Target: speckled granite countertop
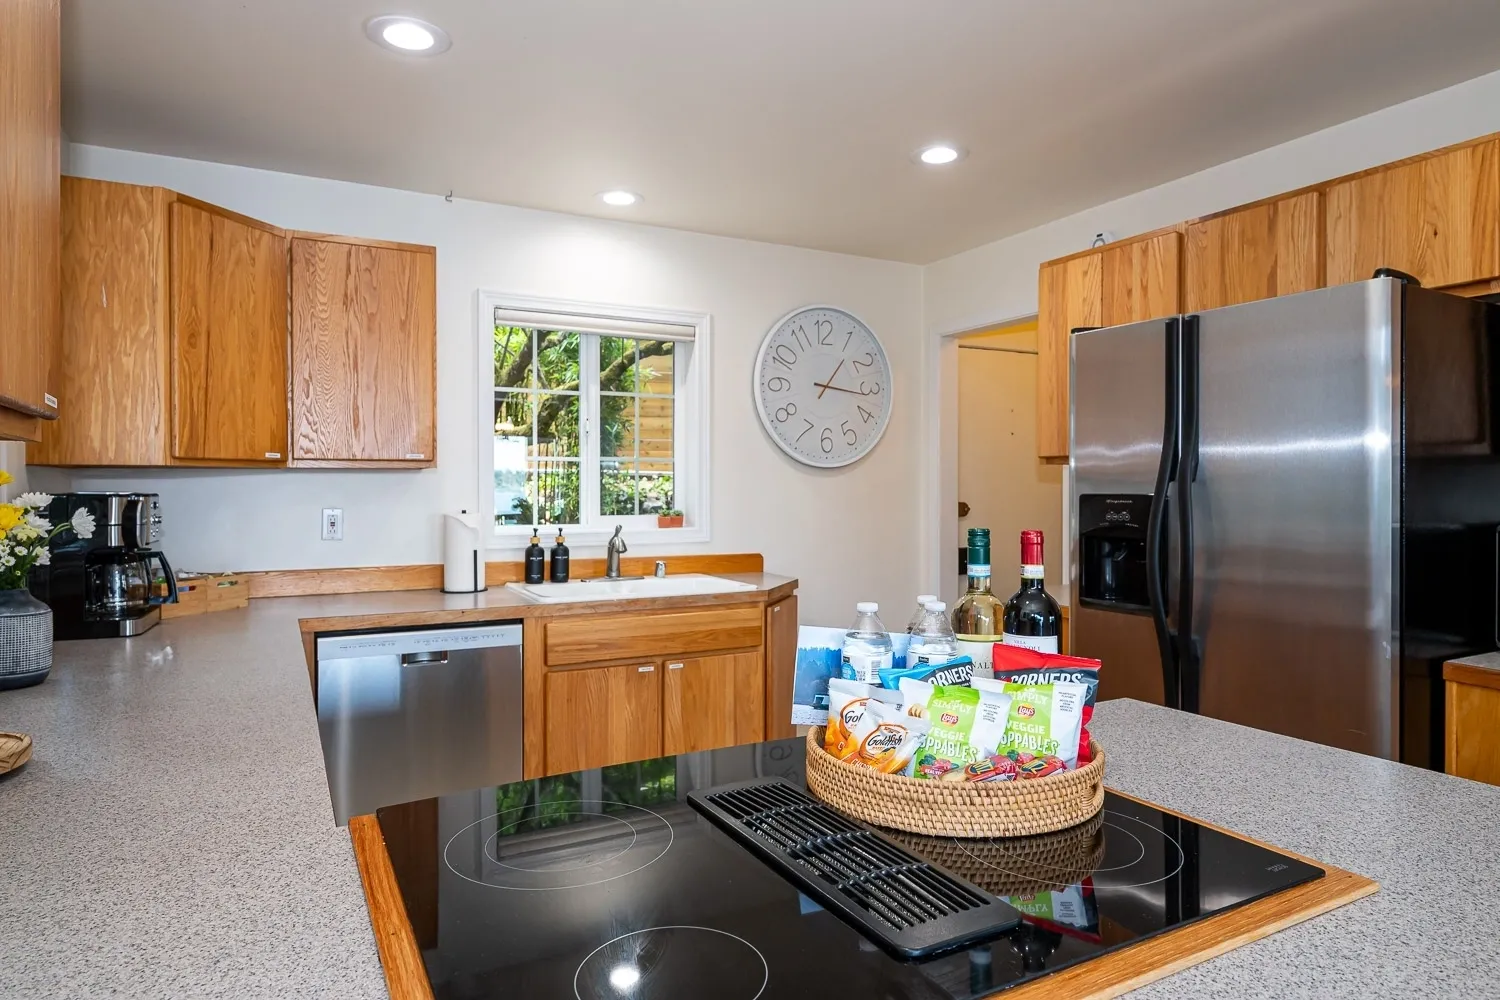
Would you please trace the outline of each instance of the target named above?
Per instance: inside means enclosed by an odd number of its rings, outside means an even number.
[[[1106,783],[1125,792],[1379,881],[1380,892],[1131,993],[1142,998],[1348,998],[1500,996],[1500,788],[1130,701],[1100,703],[1092,730],[1110,753]]]
[[[1455,663],[1464,666],[1473,667],[1500,673],[1500,651],[1458,658],[1449,662]]]
[[[386,997],[348,833],[333,824],[298,626],[298,620],[444,608],[473,598],[407,593],[255,600],[249,609],[172,620],[135,639],[58,644],[53,676],[42,686],[0,694],[0,728],[30,732],[37,742],[33,762],[0,783],[0,998],[41,999],[90,997]],[[1500,821],[1500,789],[1122,700],[1100,705],[1095,731],[1111,753],[1108,781],[1121,790],[1381,881],[1380,893],[1142,989],[1139,997],[1348,997],[1500,995]]]

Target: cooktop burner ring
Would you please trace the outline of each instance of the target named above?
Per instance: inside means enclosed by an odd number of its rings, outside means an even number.
[[[1136,857],[1125,863],[1085,870],[1076,868],[1048,865],[1040,861],[1028,860],[1028,866],[1049,868],[1070,877],[1089,878],[1113,872],[1127,871],[1145,859],[1147,850],[1141,837],[1107,818],[1102,826],[1112,827],[1135,842],[1139,852]],[[1117,819],[1127,820],[1145,827],[1177,850],[1177,861],[1174,869],[1158,878],[1143,882],[1123,884],[1106,883],[1095,888],[1122,889],[1149,886],[1173,877],[1181,870],[1187,859],[1180,843],[1162,831],[1139,819],[1113,810],[1105,810],[1105,816]],[[977,855],[968,848],[960,838],[954,838],[955,844],[975,861],[995,870],[1011,874],[1018,874]],[[992,845],[996,838],[991,838]]]
[[[464,871],[453,860],[454,844],[475,828],[487,823],[496,822],[501,815],[536,808],[534,803],[494,812],[461,828],[448,840],[443,850],[443,862],[451,872],[468,882],[494,889],[535,892],[584,888],[610,882],[629,876],[653,864],[668,853],[675,841],[675,831],[671,823],[662,815],[646,807],[611,801],[573,799],[549,802],[548,806],[574,805],[607,806],[644,815],[665,831],[666,841],[654,855],[625,870],[600,878],[569,884],[541,885],[509,885],[487,880],[481,867],[481,878]],[[630,854],[642,841],[642,829],[619,814],[585,813],[580,810],[576,814],[606,818],[623,823],[631,832],[630,843],[623,849],[605,857],[569,868],[530,869],[502,862],[490,848],[500,835],[498,829],[487,837],[479,849],[483,858],[507,871],[541,876],[582,872],[595,868],[603,868]],[[636,815],[637,822],[643,822],[642,817]]]
[[[585,997],[582,988],[582,978],[586,968],[596,955],[629,938],[665,931],[707,932],[738,943],[748,949],[759,961],[762,974],[762,980],[755,992],[743,1000],[757,1000],[765,991],[769,983],[769,964],[761,951],[748,941],[732,933],[715,928],[692,925],[665,925],[645,928],[619,935],[600,945],[587,954],[577,968],[573,981],[575,1000],[592,1000],[597,994],[591,993],[590,997]],[[607,977],[617,996],[629,996],[642,975],[640,970],[632,963],[621,963],[612,967]],[[718,997],[729,997],[720,987],[714,995]]]
[[[490,835],[485,841],[484,850],[489,859],[499,866],[513,870],[540,873],[574,871],[606,864],[625,854],[635,846],[639,839],[639,832],[635,826],[628,821],[617,816],[603,813],[593,814],[575,811],[569,815],[590,816],[599,819],[607,819],[625,826],[631,833],[630,841],[614,853],[595,860],[587,860],[569,867],[537,868],[528,868],[524,866],[508,864],[498,856],[498,842],[501,835],[498,830]],[[507,812],[516,811],[515,807]]]

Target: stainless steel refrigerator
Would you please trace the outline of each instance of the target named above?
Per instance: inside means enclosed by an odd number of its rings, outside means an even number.
[[[1496,527],[1500,520],[1500,475],[1492,401],[1500,349],[1500,308],[1384,278],[1157,321],[1074,333],[1071,339],[1070,525],[1073,652],[1102,659],[1100,698],[1132,697],[1346,749],[1433,767],[1442,767],[1442,660],[1496,647]]]

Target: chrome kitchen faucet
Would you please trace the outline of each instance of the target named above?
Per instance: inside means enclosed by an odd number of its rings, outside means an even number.
[[[614,533],[607,544],[606,571],[606,578],[616,580],[621,578],[620,555],[629,550],[622,536],[622,525],[617,525]]]

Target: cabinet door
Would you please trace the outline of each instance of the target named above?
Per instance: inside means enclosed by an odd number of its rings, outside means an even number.
[[[168,424],[165,411],[169,375],[167,277],[167,193],[163,189],[69,177],[62,178],[62,326],[55,367],[58,420],[43,422],[40,444],[27,450],[29,464],[128,466],[162,466],[168,464]]]
[[[432,464],[435,459],[435,255],[430,249],[375,245],[298,236],[292,240],[292,342],[293,458],[302,462]]]
[[[764,674],[765,694],[765,739],[789,738],[797,735],[791,717],[798,632],[798,598],[794,595],[767,606],[764,649],[765,669]]]
[[[764,737],[765,712],[761,653],[751,652],[666,661],[663,691],[663,753],[676,754],[761,741]]]
[[[58,331],[59,259],[60,73],[58,0],[28,0],[0,4],[0,230],[5,244],[0,249],[0,405],[28,416],[51,415],[53,409],[45,398],[50,389],[51,350]],[[8,420],[2,426],[16,436],[30,436],[31,424]]]
[[[1102,252],[1042,266],[1039,278],[1037,421],[1038,455],[1044,459],[1067,459],[1069,445],[1069,335],[1073,328],[1102,326]]]
[[[606,667],[549,670],[546,675],[545,741],[546,773],[555,774],[662,756],[662,689],[660,665],[653,663]]]
[[[1107,247],[1102,251],[1101,270],[1102,296],[1102,326],[1112,326],[1171,316],[1181,311],[1180,280],[1180,233],[1168,232],[1153,237]]]
[[[1238,210],[1187,225],[1184,261],[1183,312],[1198,312],[1322,287],[1324,230],[1321,193],[1314,191]]]
[[[171,206],[172,255],[171,264],[173,395],[173,456],[177,459],[283,463],[287,449],[287,254],[284,234],[279,230],[180,200]]]
[[[1500,689],[1449,680],[1445,682],[1446,696],[1445,770],[1449,774],[1500,786]]]
[[[1391,267],[1413,274],[1428,288],[1489,279],[1500,274],[1500,163],[1497,159],[1500,141],[1490,141],[1383,169],[1331,186],[1327,198],[1327,283],[1332,285],[1369,279],[1377,268]]]

